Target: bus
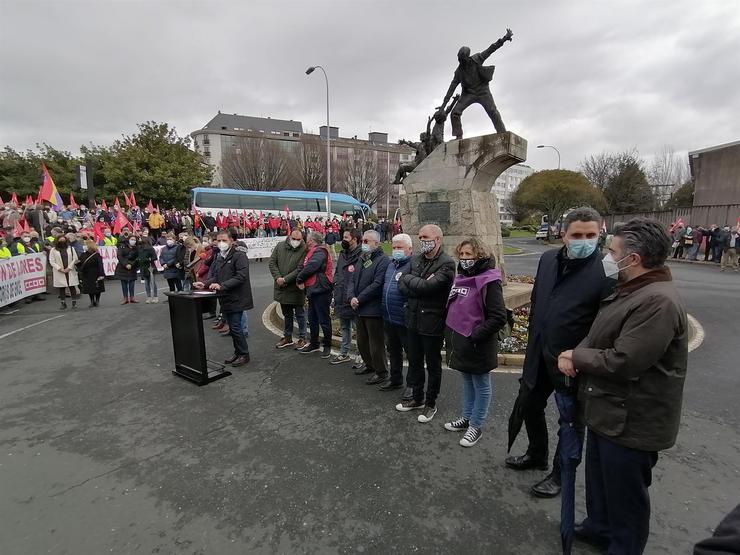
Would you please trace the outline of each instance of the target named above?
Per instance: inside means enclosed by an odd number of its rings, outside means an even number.
[[[326,202],[328,193],[294,190],[272,191],[258,191],[233,189],[197,187],[192,189],[192,204],[196,211],[214,216],[221,212],[228,215],[229,210],[262,213],[266,215],[270,213],[284,215],[289,211],[290,215],[304,220],[308,217],[326,217],[327,211]],[[339,193],[331,193],[331,216],[341,217],[343,213],[350,217],[365,217],[370,210],[369,206],[348,195]]]

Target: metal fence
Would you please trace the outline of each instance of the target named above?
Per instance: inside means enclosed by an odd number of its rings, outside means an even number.
[[[661,211],[624,214],[615,214],[604,216],[609,230],[617,222],[624,222],[636,217],[644,217],[656,219],[668,227],[680,217],[686,224],[694,226],[708,226],[715,224],[720,226],[727,225],[735,226],[740,216],[740,203],[730,205],[707,205]]]

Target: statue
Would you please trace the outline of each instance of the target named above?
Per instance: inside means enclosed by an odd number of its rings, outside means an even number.
[[[428,153],[429,136],[427,132],[420,133],[420,142],[416,143],[403,139],[399,140],[399,144],[405,144],[415,149],[416,153],[414,161],[400,164],[395,177],[393,184],[402,184],[403,180],[407,174],[411,172],[424,160]]]
[[[459,94],[453,97],[452,102],[446,109],[443,107],[438,107],[435,113],[428,119],[427,126],[427,134],[429,138],[427,145],[427,156],[439,145],[444,143],[444,126],[448,116],[455,106],[460,96]],[[432,120],[435,122],[434,127],[430,129]]]
[[[470,47],[464,46],[458,52],[459,65],[455,71],[453,79],[441,105],[438,109],[444,109],[458,85],[462,85],[462,95],[451,113],[452,133],[458,140],[463,137],[461,118],[463,111],[472,104],[477,103],[481,105],[489,116],[497,133],[505,133],[506,129],[494,102],[489,85],[496,66],[482,66],[484,61],[507,41],[511,41],[513,36],[511,29],[507,29],[506,34],[495,42],[485,50],[470,56]]]

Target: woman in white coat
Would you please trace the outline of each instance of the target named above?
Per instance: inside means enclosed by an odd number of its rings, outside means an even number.
[[[60,235],[56,240],[54,248],[51,249],[49,255],[49,263],[53,270],[53,284],[56,289],[58,287],[62,310],[67,308],[66,299],[66,291],[68,287],[72,298],[72,308],[76,308],[79,295],[77,287],[79,284],[79,279],[75,264],[79,260],[76,251],[69,244],[67,239],[64,235]]]

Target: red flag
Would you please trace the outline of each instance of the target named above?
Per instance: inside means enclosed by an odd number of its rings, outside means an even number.
[[[41,191],[41,200],[50,202],[53,206],[57,206],[60,201],[58,198],[58,192],[53,180],[46,166],[42,162],[42,167],[44,176]]]
[[[24,232],[28,232],[30,233],[32,231],[30,226],[26,220],[25,219],[25,218],[21,220],[23,223],[23,230]]]
[[[137,207],[137,202],[135,198],[133,190],[131,190],[130,195],[131,206]]]
[[[131,228],[130,222],[124,214],[120,209],[117,213],[116,219],[114,223],[113,234],[120,234],[121,230],[125,227]]]
[[[73,193],[70,193],[69,198],[69,207],[76,209],[79,207],[74,198]]]
[[[106,205],[105,199],[103,199],[101,205],[102,209],[107,212],[108,210],[107,203]]]
[[[154,211],[154,207],[151,199],[150,198],[147,206],[148,207],[146,207],[149,212],[150,213],[152,213]]]
[[[37,194],[36,201],[37,204],[42,204],[41,193],[41,186]]]
[[[132,206],[131,202],[128,196],[125,191],[123,191],[124,201],[127,207],[127,208],[131,208]]]
[[[10,202],[14,203],[17,207],[19,203],[17,196],[15,192],[13,192],[11,196]]]
[[[133,227],[134,231],[140,231],[141,227],[141,226],[138,220],[135,220],[133,224]]]
[[[118,208],[119,212],[121,207],[118,196],[115,197],[114,207]]]
[[[673,232],[679,225],[683,226],[684,222],[682,218],[678,217],[676,221],[674,221],[672,225],[670,227],[669,232]]]
[[[26,206],[33,204],[33,198],[31,195],[27,195],[25,202]]]
[[[95,222],[93,226],[93,230],[95,239],[96,242],[101,241],[102,241],[104,237],[104,233],[103,228],[106,226],[101,222]]]
[[[24,231],[23,226],[20,225],[20,220],[15,224],[13,232],[14,237],[20,237],[23,232]]]

